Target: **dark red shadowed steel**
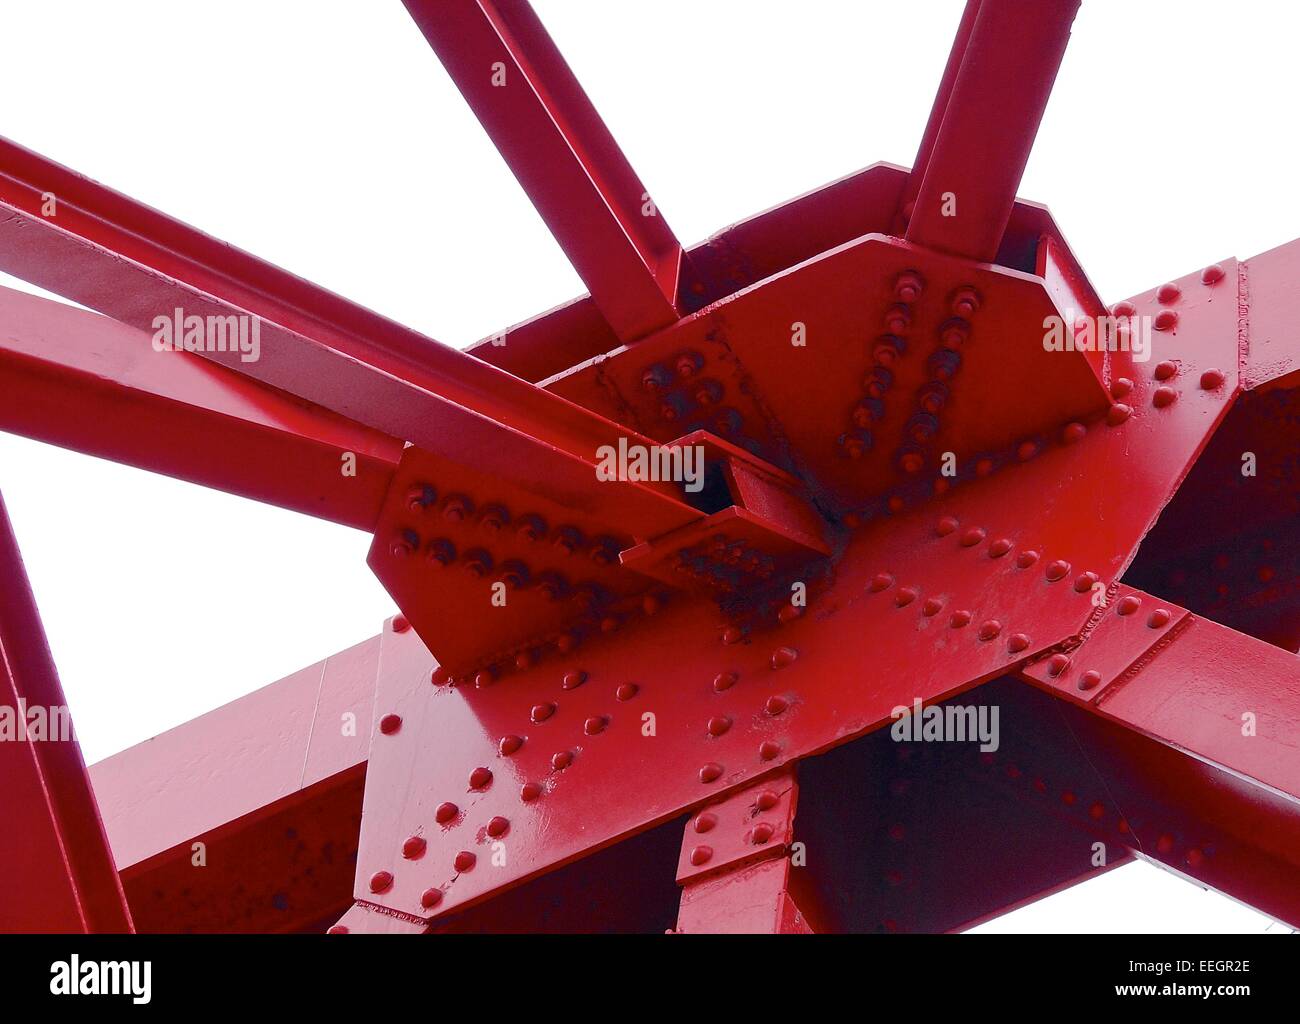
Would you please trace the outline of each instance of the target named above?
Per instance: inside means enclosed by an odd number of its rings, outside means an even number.
[[[585,282],[591,294],[458,353],[6,141],[0,143],[0,268],[97,312],[0,290],[0,427],[373,532],[369,563],[402,610],[378,636],[85,771],[74,743],[0,743],[9,834],[37,836],[36,846],[0,842],[0,928],[55,930],[468,932],[498,931],[949,931],[963,929],[1140,856],[1300,926],[1300,707],[1296,425],[1300,420],[1300,340],[1292,327],[1300,244],[1210,266],[1105,308],[1046,210],[1014,196],[1067,41],[1078,0],[970,0],[913,169],[878,163],[683,250],[528,4],[506,0],[406,0],[408,9]],[[8,524],[0,553],[9,580],[0,614],[6,710],[63,703]],[[152,323],[178,309],[198,317],[256,317],[262,351],[154,352]],[[896,736],[901,710],[973,724],[996,709],[998,735],[930,744]],[[627,478],[636,454],[682,459],[668,478]],[[193,843],[205,843],[212,867],[192,868]],[[227,440],[195,448],[187,434]]]

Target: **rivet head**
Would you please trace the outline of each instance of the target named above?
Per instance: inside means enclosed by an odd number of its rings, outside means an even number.
[[[1056,653],[1049,659],[1048,666],[1048,671],[1051,676],[1056,677],[1062,674],[1070,663],[1070,659],[1065,653]]]
[[[1108,410],[1106,417],[1107,424],[1113,427],[1120,425],[1129,419],[1133,411],[1131,406],[1121,403],[1117,403]]]
[[[1013,653],[1017,653],[1026,649],[1030,643],[1030,638],[1025,634],[1021,633],[1017,633],[1008,638],[1008,650]]]
[[[764,709],[766,714],[774,717],[783,713],[788,707],[788,702],[784,697],[777,695],[773,695],[765,702]]]
[[[498,751],[501,756],[509,757],[518,751],[523,744],[523,739],[515,735],[508,735],[500,739],[498,746]]]
[[[918,594],[917,589],[910,587],[900,588],[895,597],[895,604],[899,607],[904,607],[910,604],[917,598]]]
[[[1218,264],[1212,264],[1203,269],[1200,276],[1201,282],[1207,286],[1212,286],[1220,281],[1224,278],[1225,274],[1223,267]]]
[[[1204,390],[1214,390],[1222,386],[1225,380],[1225,376],[1222,371],[1215,368],[1210,368],[1203,372],[1200,379],[1200,387]]]
[[[797,619],[802,616],[804,612],[804,608],[787,603],[780,608],[778,615],[778,619],[780,623],[787,624]]]
[[[976,289],[971,286],[967,285],[959,288],[953,295],[951,299],[950,308],[955,315],[963,317],[969,317],[980,309],[980,296]]]
[[[459,811],[457,805],[451,802],[443,802],[437,808],[435,812],[435,820],[440,824],[446,824],[451,821],[458,815]]]
[[[923,291],[924,285],[923,281],[919,274],[913,271],[904,271],[896,278],[894,291],[897,298],[904,303],[910,303],[915,301]]]
[[[1125,377],[1118,377],[1112,382],[1111,389],[1112,397],[1116,399],[1122,398],[1131,392],[1134,386],[1134,382],[1130,379]]]
[[[1141,599],[1135,595],[1125,595],[1117,604],[1117,613],[1122,616],[1128,616],[1136,612],[1141,605]]]
[[[781,753],[781,748],[779,744],[773,741],[764,741],[759,748],[759,755],[761,759],[767,761],[775,759]]]
[[[715,781],[723,774],[723,766],[715,762],[708,762],[699,771],[698,776],[702,784],[707,784]]]
[[[337,924],[327,929],[327,934],[348,934],[349,930],[347,926]]]
[[[1163,408],[1172,405],[1178,398],[1178,391],[1172,387],[1166,385],[1156,389],[1153,395],[1153,405],[1158,408]]]
[[[539,798],[542,794],[542,788],[540,784],[535,782],[528,782],[523,785],[520,792],[521,800],[525,802],[532,802]]]
[[[1087,433],[1087,429],[1084,424],[1077,422],[1070,422],[1063,430],[1063,441],[1067,444],[1073,444],[1083,439]]]
[[[770,841],[775,831],[772,825],[766,822],[760,822],[754,826],[749,835],[750,842],[754,845],[765,845]]]
[[[1157,290],[1156,297],[1158,302],[1163,305],[1169,305],[1176,301],[1181,296],[1181,289],[1175,282],[1170,282],[1160,286]]]
[[[477,767],[471,773],[469,777],[469,785],[471,789],[479,790],[487,787],[491,783],[493,776],[491,770],[485,767]]]
[[[988,553],[991,558],[1001,558],[1011,551],[1013,545],[1009,538],[997,538],[989,546]]]
[[[593,716],[586,719],[584,723],[584,732],[586,735],[593,736],[603,732],[607,724],[607,720],[602,716]]]
[[[1114,304],[1111,308],[1112,314],[1118,317],[1132,317],[1136,312],[1136,308],[1134,304],[1127,300],[1123,300]]]
[[[490,669],[484,669],[475,674],[474,681],[475,688],[482,689],[492,685],[495,680],[494,675]]]
[[[738,626],[728,626],[722,631],[721,638],[722,642],[727,645],[733,645],[739,643],[743,638],[743,632]]]
[[[1036,442],[1030,441],[1023,441],[1017,448],[1017,458],[1022,462],[1031,460],[1039,451],[1039,446]]]
[[[487,823],[486,830],[489,837],[498,838],[506,833],[509,829],[510,825],[509,820],[501,816],[495,816]]]
[[[1096,670],[1089,670],[1082,674],[1077,685],[1080,690],[1087,691],[1096,687],[1101,681],[1101,674]]]
[[[779,798],[776,793],[770,790],[764,790],[758,796],[756,800],[756,806],[761,813],[772,809],[778,804]]]
[[[1017,567],[1021,569],[1027,569],[1036,563],[1040,556],[1037,551],[1031,549],[1020,552],[1016,560]]]
[[[399,715],[390,713],[383,716],[380,721],[379,725],[381,733],[385,735],[391,735],[396,733],[401,728],[402,720]]]
[[[1070,571],[1070,564],[1062,560],[1055,560],[1047,565],[1045,573],[1046,579],[1050,582],[1055,582],[1064,578]]]
[[[708,721],[707,726],[707,730],[710,736],[717,737],[726,733],[730,728],[732,723],[730,719],[724,716],[715,716]]]
[[[703,812],[696,816],[693,822],[694,832],[702,834],[712,830],[717,825],[717,819],[716,815],[710,812]]]
[[[794,663],[798,656],[797,650],[791,647],[779,647],[772,654],[770,660],[771,667],[774,669],[780,669],[788,666]]]
[[[551,764],[553,768],[558,771],[562,771],[571,765],[574,759],[573,753],[567,750],[558,752],[551,757]]]
[[[421,904],[424,909],[431,909],[439,904],[443,897],[442,891],[436,888],[429,888],[424,891],[421,896]]]
[[[462,851],[457,853],[454,859],[454,867],[457,872],[466,872],[472,869],[476,863],[476,856],[473,852],[467,851]]]
[[[410,836],[404,842],[402,848],[402,854],[405,859],[415,859],[423,855],[426,849],[427,844],[425,838],[418,836]]]
[[[1160,311],[1153,320],[1153,325],[1154,329],[1162,332],[1171,330],[1178,324],[1178,315],[1173,309],[1166,309]]]
[[[436,686],[443,686],[448,684],[451,680],[451,676],[443,667],[439,666],[431,671],[430,682]]]
[[[942,600],[935,598],[929,598],[924,603],[922,607],[922,613],[928,617],[932,617],[942,610],[943,606]]]
[[[1178,364],[1172,361],[1166,360],[1157,364],[1153,371],[1153,375],[1156,380],[1162,381],[1167,380],[1177,375],[1178,371]]]
[[[978,638],[982,641],[990,641],[995,638],[1000,634],[1002,627],[1001,623],[996,620],[988,620],[980,626],[978,633]]]
[[[387,892],[392,886],[394,878],[393,874],[389,871],[381,870],[373,874],[370,879],[369,884],[370,891],[377,894]]]
[[[889,588],[894,583],[894,577],[886,573],[881,573],[874,576],[868,587],[869,591],[875,593],[883,591]]]
[[[392,619],[392,628],[395,633],[403,633],[409,630],[410,626],[409,620],[405,616],[397,615]]]
[[[968,530],[962,535],[960,543],[965,547],[972,547],[977,545],[982,542],[986,535],[986,531],[981,528],[975,527]]]
[[[1093,572],[1085,572],[1075,579],[1074,590],[1079,593],[1083,593],[1090,592],[1099,581],[1099,576]]]
[[[706,845],[700,845],[693,848],[690,854],[690,863],[694,866],[700,866],[706,863],[712,858],[713,854],[712,848]]]
[[[1157,629],[1162,628],[1168,624],[1172,617],[1170,612],[1166,609],[1162,608],[1158,608],[1152,612],[1148,619],[1147,624],[1149,628]]]
[[[969,624],[971,620],[971,613],[967,610],[959,610],[954,612],[949,621],[950,628],[962,628]]]
[[[717,674],[713,681],[713,688],[715,692],[722,692],[732,687],[737,681],[738,677],[735,672],[725,672]]]
[[[540,723],[545,721],[551,717],[556,709],[554,703],[542,703],[533,706],[530,713],[531,720],[535,723]]]
[[[615,695],[618,701],[623,702],[630,700],[639,692],[639,687],[634,683],[624,683],[617,688]]]
[[[950,516],[943,516],[937,523],[935,529],[936,535],[941,536],[946,536],[954,532],[959,526],[958,520]]]
[[[567,691],[575,689],[583,684],[587,679],[587,672],[580,670],[570,670],[563,675],[561,683],[561,688]]]

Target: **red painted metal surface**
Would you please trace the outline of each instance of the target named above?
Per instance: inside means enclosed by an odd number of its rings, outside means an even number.
[[[0,777],[5,781],[0,788],[0,864],[6,872],[4,895],[0,902],[0,929],[7,931],[131,932],[131,917],[94,798],[62,690],[4,504],[0,498]]]
[[[677,319],[677,290],[683,250],[650,196],[623,155],[529,4],[520,0],[404,0],[408,9],[574,266],[611,328],[621,341],[632,341]]]
[[[990,260],[997,253],[1021,177],[1065,49],[1079,0],[970,0],[912,174],[917,181],[914,206],[905,209],[908,241],[980,261]]]
[[[0,405],[0,427],[18,434],[219,489],[369,531],[373,529],[401,453],[402,442],[253,382],[223,367],[186,352],[155,353],[150,335],[94,314],[9,289],[0,289],[0,318],[6,327],[0,339],[0,389],[21,399]],[[345,473],[345,454],[353,457],[355,473]],[[220,445],[195,440],[219,436]]]
[[[0,267],[121,322],[0,291],[0,383],[24,395],[0,410],[4,428],[373,531],[370,564],[403,611],[378,637],[95,767],[92,777],[122,877],[119,885],[75,747],[0,747],[20,780],[3,795],[46,842],[45,857],[0,844],[0,871],[63,897],[6,905],[0,923],[75,929],[129,927],[122,890],[141,929],[449,933],[496,931],[955,931],[1142,855],[1292,923],[1300,923],[1300,765],[1292,740],[1300,723],[1297,455],[1300,343],[1292,324],[1300,244],[1203,268],[1105,310],[1047,211],[1014,198],[1078,2],[970,0],[913,169],[874,165],[682,250],[526,2],[408,0],[407,7],[592,292],[463,353],[448,349],[5,141],[0,144]],[[152,318],[180,306],[197,315],[253,315],[261,326],[262,358],[152,351]],[[0,610],[8,695],[60,698],[24,580]],[[998,708],[1002,743],[905,743],[885,726],[916,704]],[[702,489],[674,480],[599,479],[604,446],[701,448]],[[240,462],[168,441],[180,429],[218,431],[241,450]],[[1074,347],[1109,312],[1128,327],[1114,351]],[[338,459],[356,453],[359,475],[342,487]],[[1053,320],[1070,350],[1044,345]],[[3,561],[21,573],[9,534]],[[197,876],[198,847],[215,859]]]

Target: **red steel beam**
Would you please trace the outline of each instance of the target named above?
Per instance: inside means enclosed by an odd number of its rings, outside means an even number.
[[[683,250],[527,0],[404,0],[405,5],[588,288],[607,322],[624,343],[677,320],[677,291]]]
[[[379,652],[379,637],[374,637],[91,766],[90,774],[138,929],[151,932],[254,932],[323,930],[350,904]]]
[[[0,931],[128,932],[134,929],[78,743],[72,733],[67,706],[4,504],[0,497],[0,781],[0,875],[4,880],[4,893],[0,901]]]
[[[1066,47],[1080,0],[969,0],[912,173],[916,197],[906,236],[909,241],[981,262],[991,262],[996,256],[1028,157]]]
[[[6,140],[0,139],[0,269],[142,330],[155,331],[154,320],[181,308],[187,316],[256,316],[262,336],[258,358],[245,361],[242,351],[206,351],[201,354],[234,370],[389,435],[505,476],[513,476],[532,490],[590,504],[597,449],[627,437],[628,443],[650,445],[650,440],[484,362],[428,338],[222,242]],[[599,484],[600,500],[637,535],[655,536],[695,517],[674,484],[613,481]]]
[[[0,288],[0,390],[23,399],[0,404],[0,429],[366,530],[372,530],[402,450],[402,442],[262,385],[213,362],[186,352],[156,352],[148,334],[98,315],[7,288]]]

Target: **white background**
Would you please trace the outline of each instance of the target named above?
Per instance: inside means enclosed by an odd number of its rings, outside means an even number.
[[[583,287],[397,0],[208,0],[3,2],[2,134],[451,345],[461,346],[583,292]],[[366,534],[0,434],[0,478],[88,760],[98,760],[373,634],[394,606],[365,567]],[[539,12],[680,239],[690,244],[735,221],[880,159],[911,164],[961,11],[961,2],[725,2],[721,0],[537,0]],[[1223,257],[1247,257],[1300,235],[1295,136],[1295,52],[1300,6],[1265,2],[1086,0],[1019,194],[1048,203],[1104,299],[1114,301]],[[1145,864],[1127,867],[989,924],[987,931],[1254,931],[1269,925],[1263,917]],[[192,437],[195,447],[222,443],[221,437]]]

